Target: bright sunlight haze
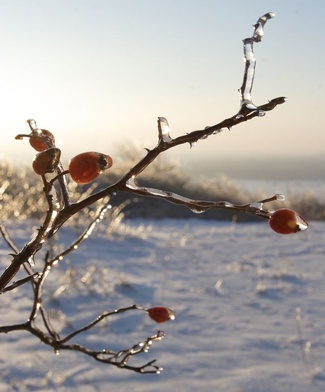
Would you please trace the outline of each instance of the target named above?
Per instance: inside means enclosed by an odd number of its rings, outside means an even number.
[[[226,2],[218,0],[175,0],[153,1],[149,0],[93,1],[78,0],[47,2],[14,0],[2,3],[0,43],[2,48],[1,71],[1,157],[29,163],[33,155],[24,141],[14,141],[15,134],[28,132],[27,118],[35,118],[39,127],[51,130],[62,144],[63,158],[69,159],[75,154],[89,149],[118,154],[118,145],[134,140],[142,147],[154,147],[157,141],[157,116],[168,118],[173,137],[217,123],[235,114],[239,108],[238,89],[242,83],[243,69],[242,39],[252,35],[253,25],[260,16],[267,12],[275,12],[275,17],[267,26],[262,42],[255,46],[257,65],[253,96],[254,103],[260,105],[275,97],[288,96],[288,102],[260,119],[240,125],[234,129],[210,138],[209,143],[199,143],[192,152],[185,145],[177,150],[175,156],[189,161],[206,157],[274,157],[325,156],[324,118],[321,114],[324,106],[324,23],[325,3],[321,1],[306,2],[302,0]]]

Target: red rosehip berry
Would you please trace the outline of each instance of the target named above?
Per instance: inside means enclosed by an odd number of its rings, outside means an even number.
[[[272,229],[276,232],[280,234],[290,234],[305,230],[308,228],[308,224],[302,216],[296,212],[289,209],[284,208],[276,210],[270,217],[269,220],[269,224]]]
[[[55,146],[55,140],[54,136],[51,132],[44,129],[39,130],[31,133],[29,140],[30,145],[37,151],[43,151],[49,148],[51,148]]]
[[[112,158],[108,155],[96,152],[85,152],[78,155],[71,159],[69,165],[69,171],[72,178],[76,183],[82,184],[86,184],[92,181],[101,173],[112,166],[113,162]]]
[[[37,154],[34,159],[32,163],[32,165],[33,169],[36,174],[43,175],[46,173],[52,173],[58,165],[60,160],[61,151],[57,148],[51,148]]]
[[[170,320],[174,320],[175,318],[175,314],[171,309],[164,307],[154,307],[147,310],[149,317],[158,323],[163,323]]]

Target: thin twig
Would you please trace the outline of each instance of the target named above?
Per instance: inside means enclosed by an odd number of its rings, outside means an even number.
[[[30,275],[24,278],[19,280],[4,288],[0,293],[1,294],[5,292],[10,291],[30,281],[36,277],[37,277],[40,275],[37,273],[32,274],[34,275]]]
[[[14,251],[14,252],[16,255],[19,251],[18,247],[16,246],[14,242],[11,238],[7,230],[4,225],[0,225],[0,231],[5,241],[9,247],[10,248]]]
[[[117,309],[112,312],[104,312],[93,321],[85,326],[76,330],[75,331],[59,341],[58,344],[63,344],[70,340],[77,335],[90,329],[107,317],[135,309],[143,310],[142,308],[137,306],[138,305],[133,305],[125,308],[121,308]]]

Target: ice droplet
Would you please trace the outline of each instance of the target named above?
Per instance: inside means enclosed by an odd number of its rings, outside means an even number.
[[[212,132],[212,135],[217,135],[217,134],[222,132],[223,131],[222,127],[221,129],[218,129]]]
[[[234,207],[234,205],[232,203],[225,201],[219,203],[222,204],[224,207],[229,208]]]
[[[190,209],[193,213],[200,214],[204,212],[205,210],[203,208],[197,207],[190,207]]]
[[[275,195],[276,199],[276,200],[280,201],[284,201],[285,200],[285,196],[282,194],[277,194]]]
[[[266,115],[266,112],[263,110],[259,110],[257,115],[259,116],[257,117],[262,117]]]

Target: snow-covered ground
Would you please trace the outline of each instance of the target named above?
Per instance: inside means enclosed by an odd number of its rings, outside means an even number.
[[[135,304],[149,306],[163,305],[173,308],[177,319],[162,326],[167,335],[162,341],[154,343],[149,352],[141,355],[141,364],[155,358],[164,369],[159,375],[142,375],[101,364],[80,354],[65,352],[56,355],[46,346],[25,332],[15,332],[0,335],[0,391],[7,391],[147,391],[208,392],[216,391],[239,392],[300,392],[325,390],[325,265],[324,222],[311,222],[309,231],[290,236],[277,235],[269,229],[267,223],[237,223],[194,220],[130,221],[120,234],[112,237],[94,234],[73,254],[56,267],[45,291],[55,324],[66,332],[84,325],[104,311]],[[147,317],[146,312],[132,311],[112,318],[74,341],[96,348],[112,348],[117,350],[127,348],[153,334],[160,327]],[[2,295],[0,313],[2,325],[24,321],[28,316],[30,301],[28,297],[30,288],[29,284]],[[30,225],[26,223],[7,228],[20,246],[30,237]],[[53,247],[59,247],[61,242],[69,243],[74,235],[73,229],[65,228]],[[0,263],[3,270],[9,251],[1,238],[0,243]],[[297,324],[297,314],[302,318]]]

